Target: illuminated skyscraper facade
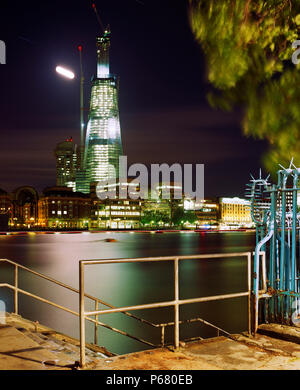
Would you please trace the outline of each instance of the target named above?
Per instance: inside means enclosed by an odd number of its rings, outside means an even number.
[[[77,147],[73,142],[72,138],[68,138],[67,140],[57,144],[56,148],[54,152],[56,159],[56,186],[63,186],[70,187],[75,191],[75,179],[77,160],[77,155],[76,151]]]
[[[90,190],[90,183],[107,180],[118,177],[119,173],[119,157],[122,153],[122,149],[118,102],[118,78],[114,75],[110,74],[109,65],[110,31],[105,31],[104,35],[97,39],[97,77],[93,77],[92,84],[90,106],[89,114],[86,131],[86,138],[84,152],[83,169],[77,174],[76,187],[77,191],[88,193]]]

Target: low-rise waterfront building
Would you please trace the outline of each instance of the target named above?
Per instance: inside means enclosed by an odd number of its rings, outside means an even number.
[[[216,200],[212,199],[208,199],[198,200],[193,199],[185,198],[183,202],[183,206],[182,221],[181,225],[183,225],[188,228],[215,228],[218,226],[219,204]]]
[[[0,190],[0,212],[1,214],[5,214],[12,211],[12,207],[13,207],[11,198],[7,192],[1,189]]]
[[[245,227],[252,227],[253,225],[251,214],[251,208],[250,201],[236,197],[231,198],[223,197],[219,199],[220,215],[220,225],[236,227],[240,226]]]
[[[196,201],[194,200],[185,199],[184,204],[184,209],[187,211],[194,211],[195,217],[195,223],[197,228],[204,228],[217,227],[219,220],[219,204],[216,199],[205,199]]]
[[[29,229],[33,228],[37,226],[38,220],[38,201],[39,197],[38,193],[34,187],[30,186],[20,186],[10,194],[13,205],[11,227],[18,229]]]
[[[8,229],[8,228],[11,223],[13,206],[11,198],[7,192],[1,189],[0,190],[0,231],[4,231]]]
[[[124,200],[114,199],[98,200],[94,199],[92,201],[90,221],[89,225],[90,229],[136,229],[140,227],[141,211],[141,200],[124,199]]]
[[[38,205],[38,210],[39,216],[38,221],[38,225],[43,228],[62,229],[83,229],[88,228],[88,222],[89,224],[91,204],[89,196],[83,193],[73,192],[72,188],[66,187],[51,187],[44,190],[42,195],[39,200]]]
[[[115,182],[97,189],[97,183],[93,182],[90,186],[91,210],[89,228],[92,229],[136,229],[140,227],[142,203],[142,199],[132,199],[128,196],[123,199],[120,196],[120,190],[127,190],[127,196],[131,183],[128,181],[117,181]],[[105,194],[108,189],[115,194],[105,199],[99,198],[100,192]],[[132,183],[132,189],[135,189],[136,185]]]

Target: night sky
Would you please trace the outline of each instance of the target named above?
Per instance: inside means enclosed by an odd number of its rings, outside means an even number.
[[[110,56],[111,71],[120,77],[119,105],[123,146],[129,163],[182,163],[205,164],[205,196],[242,196],[251,173],[256,175],[261,164],[261,156],[267,145],[263,142],[244,137],[241,130],[242,108],[228,114],[210,107],[205,97],[210,87],[206,78],[205,58],[200,46],[195,41],[188,22],[188,2],[184,0],[94,0],[104,25],[110,24],[112,35]],[[79,78],[68,80],[59,76],[55,71],[56,65],[64,65],[79,75],[78,43],[83,46],[83,63],[85,79],[85,107],[89,107],[90,81],[96,70],[96,37],[101,31],[90,0],[66,1],[49,0],[37,2],[1,0],[0,11],[0,39],[5,41],[7,49],[7,64],[0,66],[1,141],[0,146],[0,188],[10,191],[22,185],[32,185],[39,191],[48,186],[55,185],[55,159],[53,153],[56,144],[71,136],[78,142],[80,137],[79,122]]]

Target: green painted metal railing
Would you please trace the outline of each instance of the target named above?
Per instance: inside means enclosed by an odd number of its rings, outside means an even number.
[[[300,301],[300,286],[299,282],[300,268],[300,238],[299,234],[300,222],[300,214],[299,209],[300,193],[299,183],[300,169],[295,166],[292,159],[289,168],[282,167],[278,172],[277,185],[268,183],[269,176],[265,180],[260,175],[258,179],[252,178],[246,193],[250,197],[252,218],[256,225],[256,246],[254,260],[253,287],[255,318],[255,326],[254,331],[256,332],[259,322],[276,322],[291,325],[297,325],[298,319],[298,308]],[[259,287],[261,282],[259,260],[259,251],[266,251],[267,281],[267,293],[262,300],[259,293]]]

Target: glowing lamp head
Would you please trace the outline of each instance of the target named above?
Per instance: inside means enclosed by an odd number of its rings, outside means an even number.
[[[61,75],[69,79],[74,79],[75,76],[73,72],[67,69],[60,66],[57,66],[56,68],[56,72]]]

